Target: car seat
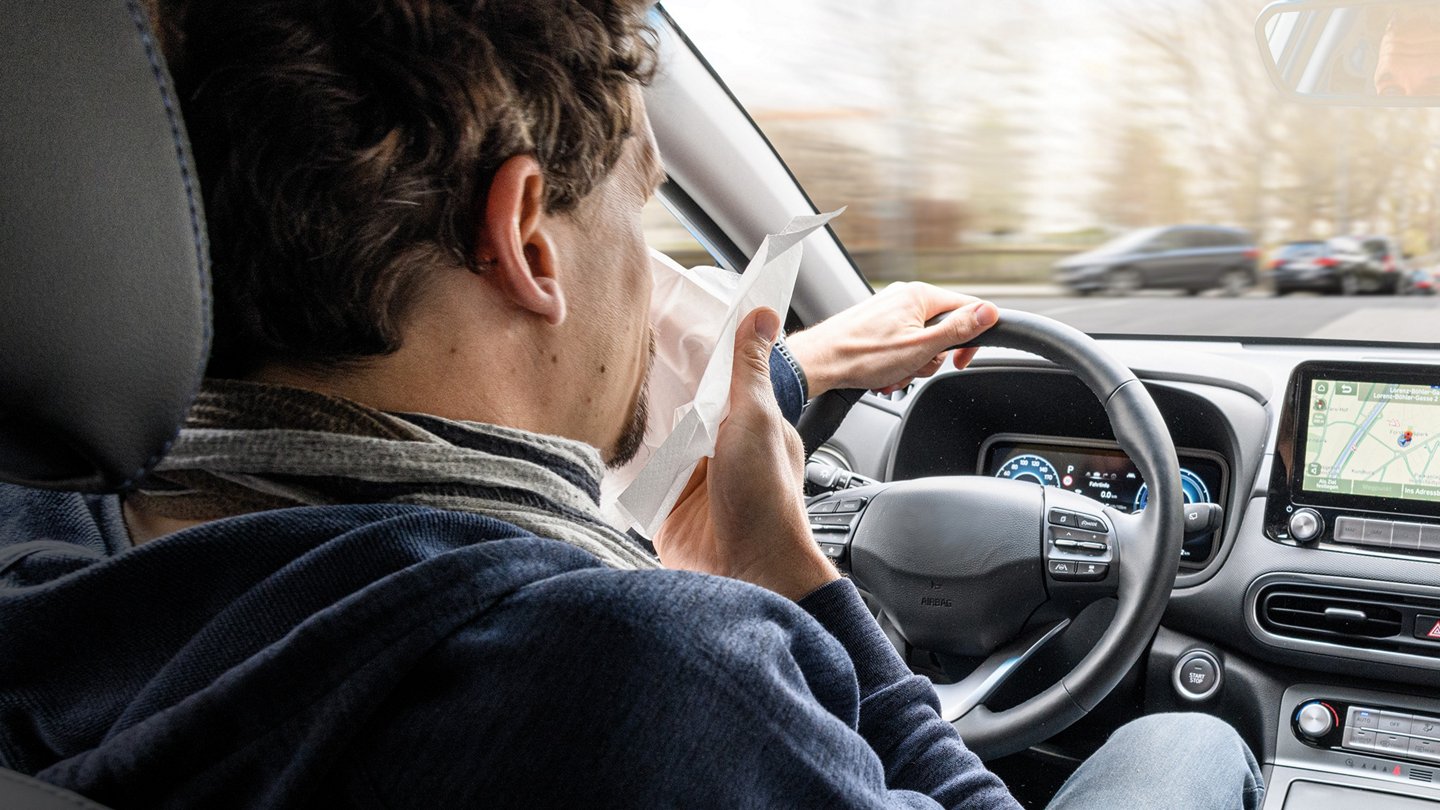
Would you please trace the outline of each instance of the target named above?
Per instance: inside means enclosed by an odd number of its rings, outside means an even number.
[[[202,377],[209,339],[208,260],[201,203],[176,97],[140,0],[0,0],[0,199],[0,480],[30,486],[91,492],[128,490],[161,458],[180,427]],[[100,807],[80,796],[0,768],[0,807],[15,810]]]

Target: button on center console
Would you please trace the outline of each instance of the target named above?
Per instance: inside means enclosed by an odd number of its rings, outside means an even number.
[[[1292,722],[1296,737],[1308,745],[1341,749],[1440,764],[1440,717],[1375,706],[1346,704],[1340,701],[1310,700],[1299,707]],[[1320,713],[1320,708],[1333,713],[1338,705],[1341,710],[1335,718],[1343,717],[1343,722],[1337,727],[1328,723]]]
[[[1333,539],[1336,544],[1367,546],[1408,552],[1417,551],[1433,553],[1440,552],[1440,526],[1410,522],[1358,517],[1346,515],[1335,519]]]

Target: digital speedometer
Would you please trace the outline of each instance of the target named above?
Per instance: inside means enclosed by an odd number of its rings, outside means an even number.
[[[996,474],[996,478],[1030,481],[1046,486],[1059,486],[1059,476],[1054,466],[1045,458],[1035,454],[1024,454],[1011,459],[1002,465]]]
[[[1191,470],[1181,467],[1180,475],[1184,504],[1213,502],[1209,488],[1201,477]],[[1136,495],[1133,506],[1133,511],[1139,511],[1145,508],[1148,502],[1148,485],[1142,483]]]
[[[1136,466],[1118,445],[1112,442],[998,434],[982,445],[980,472],[1000,478],[1029,481],[1083,495],[1104,506],[1122,513],[1139,511],[1147,506],[1149,491]],[[1184,503],[1222,503],[1226,496],[1226,469],[1220,456],[1212,451],[1177,448],[1180,464],[1179,477]],[[1181,555],[1182,563],[1201,563],[1211,558],[1220,534],[1212,533],[1185,540]]]

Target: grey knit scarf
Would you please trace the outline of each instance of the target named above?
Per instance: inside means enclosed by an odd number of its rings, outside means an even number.
[[[603,466],[597,450],[581,442],[492,425],[444,419],[430,415],[381,412],[351,401],[297,388],[229,380],[206,381],[173,448],[132,498],[140,509],[169,518],[206,520],[289,506],[370,503],[402,503],[486,514],[542,536],[568,543],[591,553],[611,567],[627,569],[658,568],[659,561],[601,517],[598,492]]]

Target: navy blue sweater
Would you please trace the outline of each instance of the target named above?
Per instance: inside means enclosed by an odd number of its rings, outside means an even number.
[[[687,572],[611,570],[583,551],[481,515],[409,506],[363,505],[284,509],[215,521],[131,548],[116,497],[42,492],[0,484],[0,765],[37,776],[115,807],[635,807],[1019,807],[938,714],[933,688],[907,670],[848,581],[837,581],[796,604],[745,583]],[[799,414],[800,385],[771,359],[778,397],[789,419]]]
[[[484,516],[407,506],[316,507],[281,510],[216,521],[129,549],[116,500],[0,487],[0,536],[42,538],[0,547],[0,762],[119,808],[135,807],[786,806],[893,806],[1014,807],[1006,791],[937,715],[935,696],[927,681],[909,674],[848,581],[832,582],[797,605],[753,586],[717,577],[673,571],[624,572],[606,568],[582,551]]]

